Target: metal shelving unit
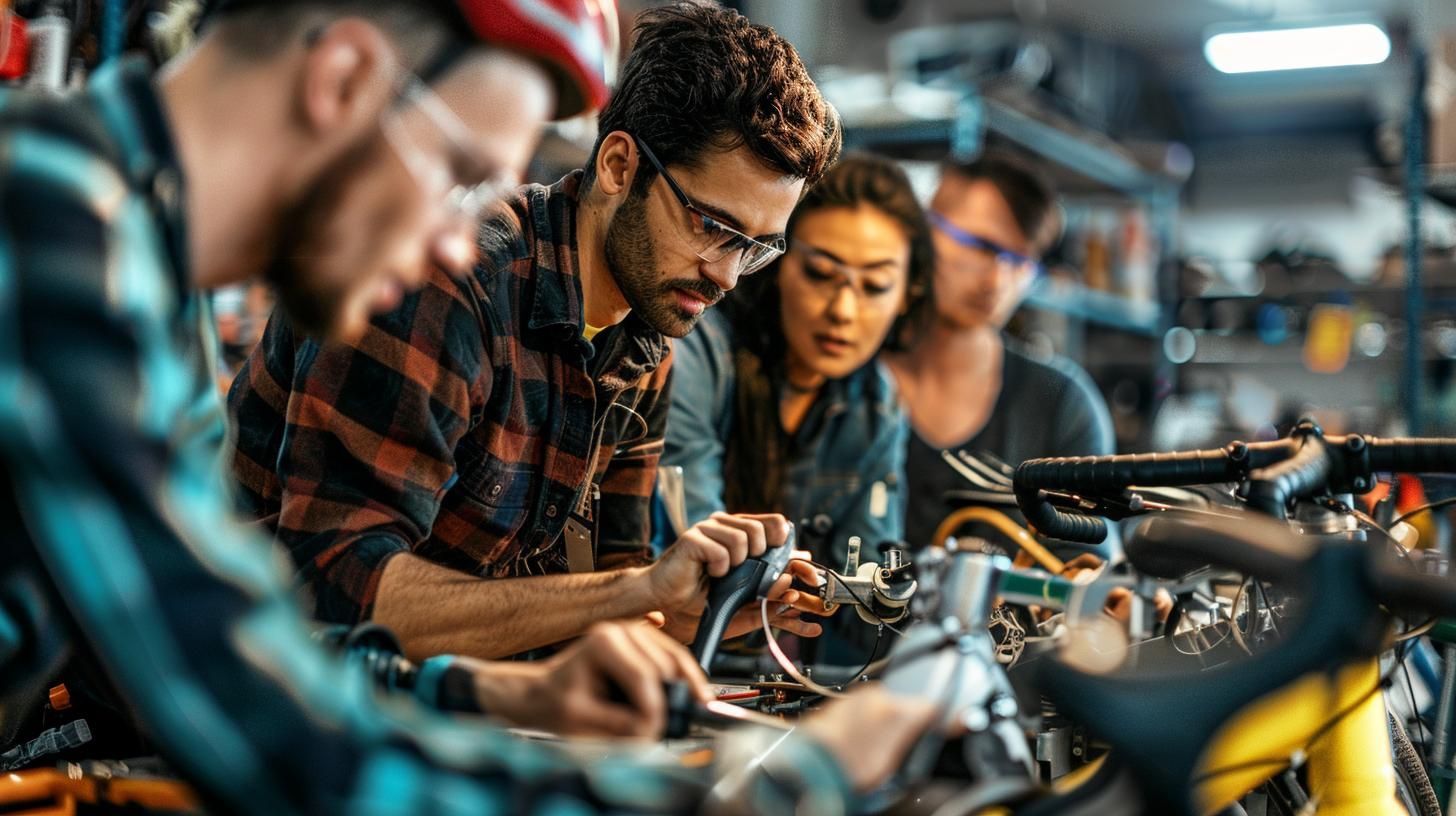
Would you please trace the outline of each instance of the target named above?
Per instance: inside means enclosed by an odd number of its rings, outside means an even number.
[[[1403,396],[1409,436],[1419,436],[1422,431],[1422,355],[1421,332],[1425,306],[1422,285],[1422,267],[1424,252],[1421,224],[1421,212],[1426,191],[1425,158],[1426,115],[1424,97],[1427,69],[1426,55],[1422,49],[1416,47],[1411,58],[1412,72],[1408,119],[1406,127],[1405,172],[1408,238],[1406,257],[1406,284],[1405,317],[1407,324],[1407,350],[1404,371]]]
[[[1432,318],[1447,319],[1456,307],[1456,290],[1447,267],[1433,267],[1423,244],[1421,227],[1425,209],[1435,203],[1456,208],[1456,165],[1425,165],[1427,119],[1424,100],[1427,56],[1418,49],[1411,55],[1411,74],[1404,135],[1404,163],[1399,167],[1370,171],[1370,176],[1398,190],[1405,204],[1407,234],[1404,249],[1406,280],[1399,286],[1372,286],[1349,284],[1336,290],[1280,293],[1269,299],[1278,302],[1309,305],[1337,294],[1403,320],[1406,329],[1398,350],[1378,358],[1365,358],[1352,351],[1351,363],[1393,379],[1398,391],[1397,406],[1406,421],[1406,434],[1419,435],[1426,424],[1422,409],[1425,364],[1444,357],[1424,333]],[[1303,364],[1298,345],[1268,346],[1248,338],[1210,333],[1200,335],[1198,355],[1190,362],[1195,365],[1249,365],[1298,368]]]
[[[1425,164],[1427,120],[1424,98],[1428,56],[1417,48],[1411,55],[1411,76],[1404,139],[1404,161],[1400,167],[1372,171],[1372,177],[1399,190],[1405,200],[1407,229],[1404,257],[1408,277],[1398,292],[1390,291],[1384,301],[1400,306],[1407,325],[1406,353],[1401,370],[1401,404],[1410,434],[1419,434],[1425,424],[1421,408],[1423,386],[1422,365],[1427,359],[1411,350],[1420,348],[1419,335],[1431,307],[1444,311],[1452,301],[1451,286],[1438,283],[1431,292],[1427,291],[1426,275],[1428,266],[1421,227],[1425,208],[1433,202],[1456,210],[1456,165],[1429,165]]]
[[[1156,302],[1136,301],[1107,292],[1096,290],[1074,282],[1056,279],[1049,279],[1041,283],[1028,294],[1023,306],[1054,312],[1108,328],[1150,337],[1158,336],[1163,311]]]

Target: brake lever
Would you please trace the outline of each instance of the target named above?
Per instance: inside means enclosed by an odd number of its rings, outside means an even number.
[[[795,529],[791,523],[787,539],[781,546],[768,549],[762,556],[747,558],[721,577],[710,580],[706,604],[691,649],[704,673],[708,672],[731,619],[740,609],[758,598],[766,597],[769,590],[787,568],[794,549]],[[668,738],[679,738],[686,735],[693,710],[691,692],[684,684],[669,690]]]
[[[1118,496],[1088,496],[1044,489],[1043,494],[1048,503],[1056,508],[1088,516],[1095,516],[1113,520],[1120,520],[1145,515],[1150,508],[1145,507],[1141,496],[1134,491],[1124,491]]]
[[[794,544],[794,528],[790,526],[790,533],[782,546],[768,549],[762,556],[747,558],[723,576],[710,581],[707,600],[692,647],[693,652],[703,670],[707,672],[730,621],[739,610],[752,601],[766,596],[773,584],[786,569],[791,558]]]

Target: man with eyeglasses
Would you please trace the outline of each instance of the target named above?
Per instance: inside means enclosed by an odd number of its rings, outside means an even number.
[[[462,0],[407,4],[377,0],[274,0],[222,3],[195,49],[155,78],[141,61],[104,65],[84,91],[65,98],[20,92],[0,98],[0,513],[0,767],[7,772],[79,757],[123,758],[154,751],[195,786],[210,813],[694,812],[705,806],[715,771],[656,767],[627,758],[587,765],[474,722],[450,722],[401,697],[381,705],[365,672],[332,659],[313,641],[269,542],[233,519],[222,467],[224,416],[214,384],[207,290],[267,273],[298,326],[343,337],[359,334],[370,310],[392,304],[430,268],[461,272],[474,260],[469,214],[524,167],[545,120],[601,105],[615,32],[612,9],[588,0]],[[662,683],[681,679],[707,690],[685,649],[640,625],[601,627],[549,663],[496,665],[450,659],[425,663],[412,675],[415,693],[515,722],[587,733],[648,734],[663,721]],[[740,768],[718,794],[735,805],[765,812],[843,810],[850,781],[866,787],[890,768],[835,762],[819,745],[854,746],[863,739],[842,715],[783,743],[759,775]],[[870,696],[871,727],[904,717]],[[725,741],[729,753],[761,752],[756,736]]]
[[[965,482],[940,456],[944,449],[991,453],[1013,465],[1027,459],[1050,456],[1111,454],[1115,444],[1109,411],[1088,375],[1068,359],[1038,355],[1003,335],[1003,330],[1031,286],[1043,273],[1039,257],[1060,227],[1053,191],[1042,175],[1015,157],[993,152],[967,163],[947,163],[928,211],[936,252],[933,316],[911,350],[887,356],[910,414],[912,431],[907,458],[907,539],[915,546],[926,546],[951,507],[943,500],[947,491],[964,488]]]
[[[837,122],[790,45],[768,28],[708,2],[685,2],[644,11],[618,87],[600,118],[600,133],[587,166],[552,185],[525,187],[479,227],[480,264],[461,282],[439,273],[351,344],[318,344],[299,335],[296,324],[276,315],[228,398],[238,427],[234,468],[246,507],[289,548],[323,620],[352,624],[369,619],[395,630],[410,656],[455,653],[490,658],[523,653],[576,637],[594,621],[654,617],[678,640],[691,640],[706,597],[706,580],[788,538],[783,517],[718,514],[689,530],[655,562],[651,561],[649,508],[669,405],[670,338],[683,336],[726,291],[782,253],[784,226],[802,191],[829,167],[841,146]],[[784,606],[822,607],[788,587],[788,573],[774,593]],[[777,624],[808,636],[819,631],[788,609]],[[748,609],[730,631],[756,629],[757,610]],[[812,568],[800,561],[792,569],[812,581]]]

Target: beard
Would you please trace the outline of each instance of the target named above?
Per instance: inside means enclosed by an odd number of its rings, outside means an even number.
[[[263,277],[276,293],[278,304],[297,332],[316,339],[333,337],[338,331],[353,278],[332,279],[318,264],[331,253],[332,220],[340,210],[351,188],[351,180],[358,177],[377,157],[381,139],[365,139],[339,156],[325,167],[303,197],[283,210],[278,225],[278,239],[272,259],[264,270]]]
[[[663,281],[657,270],[655,242],[648,225],[645,194],[634,189],[613,216],[607,230],[604,251],[607,266],[630,309],[653,329],[669,337],[684,337],[692,331],[700,317],[679,305],[675,290],[685,290],[696,294],[715,305],[725,292],[710,281],[700,278]]]

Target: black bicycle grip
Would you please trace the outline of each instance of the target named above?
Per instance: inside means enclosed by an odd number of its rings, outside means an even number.
[[[1399,473],[1456,473],[1456,439],[1444,438],[1415,438],[1383,439],[1366,437],[1369,450],[1369,462],[1372,471],[1387,471]]]
[[[1106,522],[1102,518],[1061,511],[1047,502],[1039,488],[1023,489],[1019,487],[1015,490],[1018,506],[1030,526],[1043,535],[1076,543],[1098,544],[1105,540],[1107,532]]]
[[[1242,458],[1234,454],[1234,450],[1249,450],[1253,447],[1235,444],[1228,448],[1164,453],[1129,454],[1093,457],[1061,457],[1028,460],[1017,467],[1014,478],[1014,485],[1090,493],[1103,493],[1136,485],[1157,486],[1188,486],[1236,480],[1242,473]]]
[[[1041,494],[1041,490],[1062,490],[1075,493],[1100,494],[1123,490],[1134,485],[1161,486],[1195,485],[1237,479],[1245,459],[1232,453],[1239,445],[1226,449],[1089,457],[1062,457],[1030,460],[1017,467],[1014,478],[1014,490],[1020,510],[1030,524],[1041,534],[1074,542],[1097,544],[1106,538],[1106,524],[1102,519],[1063,511],[1051,505]]]
[[[1326,486],[1333,469],[1333,465],[1325,442],[1317,437],[1308,437],[1300,447],[1288,458],[1255,471],[1249,475],[1247,501],[1249,506],[1276,519],[1286,518],[1288,502],[1291,498],[1311,495]]]

